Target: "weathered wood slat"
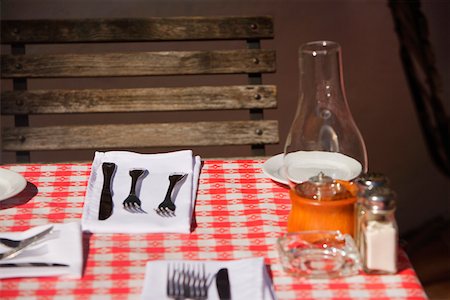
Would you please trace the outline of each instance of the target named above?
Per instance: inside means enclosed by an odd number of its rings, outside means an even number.
[[[4,128],[2,135],[3,151],[53,150],[60,149],[100,149],[123,148],[159,147],[169,147],[173,146],[186,147],[194,145],[204,146],[213,145],[243,145],[265,143],[263,144],[278,143],[278,121],[229,121],[227,122],[167,123],[149,124],[119,125],[66,126],[23,128]]]
[[[273,38],[273,19],[267,16],[255,17],[173,17],[169,18],[99,19],[57,20],[17,20],[1,21],[1,43],[55,43],[78,42],[146,41],[179,40],[233,39],[264,38]]]
[[[262,108],[276,108],[276,85],[247,85],[245,86],[213,86],[191,87],[165,88],[117,89],[58,90],[5,91],[1,95],[1,114],[5,115],[24,114],[46,114],[116,112],[172,111],[191,110],[243,109]]]
[[[1,74],[3,78],[27,77],[31,78],[54,77],[84,77],[137,76],[191,74],[219,74],[275,72],[275,50],[255,50],[190,51],[139,52],[90,54],[64,54],[42,55],[1,55]]]

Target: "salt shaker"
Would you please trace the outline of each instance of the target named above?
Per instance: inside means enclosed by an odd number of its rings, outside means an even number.
[[[373,274],[395,274],[397,270],[398,229],[395,217],[395,210],[396,206],[395,197],[395,193],[390,189],[386,187],[376,187],[366,191],[362,204],[363,215],[361,220],[360,243],[359,247],[363,262],[363,268],[366,273]]]
[[[368,172],[370,173],[365,173],[357,177],[353,182],[357,185],[358,189],[357,196],[357,201],[355,207],[355,221],[354,236],[356,245],[359,246],[360,242],[360,230],[362,217],[364,213],[362,208],[362,204],[366,191],[377,187],[386,186],[386,188],[389,184],[389,180],[384,174],[372,172]]]

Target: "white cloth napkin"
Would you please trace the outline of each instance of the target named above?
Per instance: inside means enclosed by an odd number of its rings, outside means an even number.
[[[183,150],[169,153],[149,154],[142,154],[124,151],[96,152],[93,162],[85,199],[82,218],[82,228],[87,231],[98,233],[143,233],[160,232],[189,233],[200,171],[201,161],[199,156],[194,157],[191,150]],[[116,164],[116,170],[112,180],[112,188],[113,211],[111,216],[105,220],[98,220],[98,215],[103,179],[102,164],[106,162],[112,162]],[[173,173],[186,173],[187,177],[178,183],[176,187],[177,191],[175,200],[176,208],[176,216],[170,217],[162,217],[154,211],[164,199],[169,185],[169,175]],[[148,171],[138,181],[137,195],[141,201],[141,208],[146,213],[132,213],[123,208],[123,202],[130,192],[131,184],[130,169],[144,169]]]
[[[198,270],[198,267],[193,267],[197,264],[204,263],[206,274],[211,275],[209,280],[208,299],[210,300],[219,299],[215,280],[215,276],[220,268],[227,268],[231,289],[231,298],[234,300],[245,300],[252,299],[257,300],[276,299],[272,284],[262,257],[237,260],[221,261],[187,261],[165,260],[151,261],[147,263],[143,289],[141,296],[142,300],[161,299],[169,299],[166,294],[166,290],[168,265],[180,264],[180,261],[186,265],[192,266],[194,270]]]
[[[44,230],[53,225],[52,231],[45,236],[41,242],[35,245],[31,245],[13,258],[0,260],[0,278],[29,277],[62,276],[73,278],[80,278],[82,274],[83,260],[83,252],[81,227],[79,222],[59,224],[50,224],[34,227],[26,231],[20,232],[4,232],[0,233],[0,237],[19,240],[32,236]],[[0,244],[0,252],[5,252],[11,249]],[[43,264],[49,264],[48,266],[37,266],[36,263]],[[62,264],[68,266],[54,266],[54,264]]]

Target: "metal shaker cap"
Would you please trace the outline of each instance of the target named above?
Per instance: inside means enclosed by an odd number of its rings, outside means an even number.
[[[381,186],[382,187],[376,187],[369,189],[364,192],[363,199],[363,205],[367,208],[374,212],[381,211],[387,211],[395,209],[396,205],[396,193],[389,188]]]
[[[369,172],[361,175],[354,180],[355,183],[364,188],[373,188],[382,186],[386,186],[389,184],[389,180],[384,174],[375,172]]]

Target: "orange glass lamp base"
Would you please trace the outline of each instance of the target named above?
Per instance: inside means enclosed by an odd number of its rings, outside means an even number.
[[[315,200],[301,197],[296,193],[294,189],[290,189],[290,197],[292,205],[290,213],[288,217],[288,232],[293,232],[315,230],[338,230],[343,234],[350,234],[352,237],[354,233],[355,219],[356,188],[352,183],[346,182],[340,182],[352,193],[352,197],[336,200]]]

